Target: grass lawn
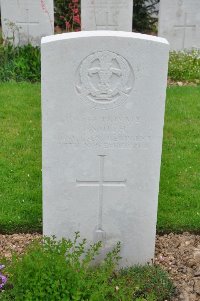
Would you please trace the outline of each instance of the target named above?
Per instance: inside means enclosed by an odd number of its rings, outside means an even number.
[[[166,232],[172,231],[181,232],[185,230],[200,233],[200,86],[196,87],[174,87],[168,89],[166,107],[164,135],[161,175],[159,201],[158,222],[158,230]]]
[[[0,233],[7,232],[37,231],[41,229],[41,198],[41,125],[40,121],[41,117],[40,102],[40,84],[15,83],[0,84],[0,176]]]
[[[41,231],[42,227],[41,180],[41,132],[40,91],[40,84],[15,83],[0,84],[0,139],[1,143],[0,150],[0,232],[3,233],[35,231]],[[200,87],[174,87],[168,89],[164,135],[160,190],[159,201],[158,224],[158,230],[166,232],[173,231],[179,232],[184,230],[200,232]]]

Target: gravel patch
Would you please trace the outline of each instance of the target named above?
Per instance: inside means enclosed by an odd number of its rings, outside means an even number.
[[[41,235],[36,233],[37,234],[21,234],[5,235],[1,235],[0,233],[0,257],[5,257],[8,259],[10,259],[12,255],[12,252],[15,252],[19,254],[22,254],[28,245],[36,239],[38,239],[42,237]]]
[[[190,81],[185,80],[183,81],[179,81],[171,80],[169,77],[168,79],[168,87],[175,86],[181,86],[179,87],[186,86],[191,86],[195,87],[199,85],[200,85],[200,80],[198,79]]]
[[[157,236],[156,244],[155,263],[159,265],[168,272],[176,287],[176,295],[172,301],[200,301],[200,235],[193,235],[189,233],[178,234],[174,234],[170,234],[161,236]],[[11,259],[12,250],[20,254],[24,252],[25,249],[33,240],[41,238],[41,234],[22,234],[4,235],[0,235],[0,255]]]
[[[156,247],[155,263],[161,266],[168,272],[176,287],[177,293],[177,297],[174,298],[173,301],[200,301],[200,235],[193,235],[188,233],[184,233],[180,235],[170,233],[172,234],[161,236],[157,236]]]

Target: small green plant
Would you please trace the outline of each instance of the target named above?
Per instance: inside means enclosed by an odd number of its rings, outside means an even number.
[[[170,79],[179,81],[184,80],[190,81],[195,80],[200,80],[200,50],[194,50],[185,52],[187,51],[176,52],[174,51],[170,53],[169,68],[169,74]]]
[[[135,291],[134,296],[140,298],[144,298],[145,301],[147,299],[145,299],[149,294],[153,296],[154,296],[156,301],[160,301],[165,300],[169,298],[173,295],[174,291],[174,287],[172,283],[169,279],[166,274],[162,269],[155,265],[150,267],[151,266],[145,265],[147,266],[135,266],[128,269],[124,269],[121,271],[121,275],[127,279],[131,285],[131,283],[135,285],[137,288],[136,293]]]
[[[0,45],[0,82],[4,82],[12,80],[17,81],[28,81],[33,82],[40,81],[41,75],[40,76],[41,71],[40,62],[40,51],[39,47],[34,47],[29,44],[21,47],[15,47],[10,44],[5,45]]]
[[[87,247],[86,239],[80,240],[79,233],[76,233],[74,240],[66,240],[56,241],[55,238],[44,238],[41,242],[37,241],[31,246],[23,256],[14,256],[11,263],[7,263],[5,270],[8,276],[8,280],[5,286],[5,290],[0,294],[0,300],[4,301],[8,300],[23,301],[42,301],[46,300],[57,301],[61,300],[64,301],[130,301],[162,301],[170,296],[172,292],[172,286],[165,273],[161,273],[159,268],[150,266],[143,268],[138,267],[133,269],[116,270],[120,257],[120,242],[112,251],[106,255],[104,260],[98,265],[93,265],[93,260],[99,253],[101,249],[101,242],[96,243]]]

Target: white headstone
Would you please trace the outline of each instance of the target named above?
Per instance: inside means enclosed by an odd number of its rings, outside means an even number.
[[[200,48],[200,0],[161,0],[160,4],[159,21],[159,30],[158,35],[165,38],[169,41],[171,50],[175,50],[177,51],[187,49],[196,48]]]
[[[105,252],[111,250],[117,241],[122,241],[122,266],[150,261],[154,254],[157,208],[164,116],[166,83],[167,79],[168,44],[165,39],[145,35],[110,31],[71,33],[42,38],[42,100],[43,122],[43,229],[45,235],[55,235],[59,237],[72,237],[75,231],[80,231],[81,235],[91,241],[103,240]]]
[[[82,30],[106,30],[127,31],[132,31],[133,6],[133,0],[81,0],[81,26]]]
[[[26,44],[30,43],[34,46],[40,46],[41,42],[41,38],[45,36],[54,34],[54,11],[53,0],[1,0],[1,14],[2,24],[3,38],[17,46]]]

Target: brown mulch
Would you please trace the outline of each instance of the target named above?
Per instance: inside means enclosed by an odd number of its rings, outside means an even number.
[[[176,287],[176,295],[172,301],[200,301],[200,235],[193,235],[188,233],[178,234],[171,234],[161,236],[157,236],[156,245],[155,264],[158,264],[164,268],[168,272]],[[41,234],[15,234],[11,235],[0,235],[0,255],[9,258],[11,257],[11,252],[14,251],[21,254],[30,243],[32,240],[41,238]]]

